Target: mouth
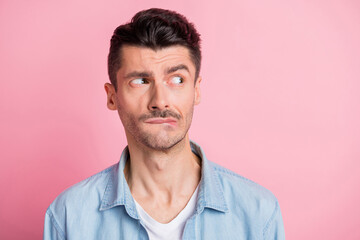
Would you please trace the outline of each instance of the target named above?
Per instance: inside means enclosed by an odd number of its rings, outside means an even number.
[[[150,124],[163,124],[175,126],[177,122],[176,119],[172,118],[150,118],[146,120],[143,122]]]

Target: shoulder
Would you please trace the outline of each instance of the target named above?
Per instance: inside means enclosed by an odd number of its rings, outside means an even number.
[[[234,211],[243,213],[249,216],[260,217],[265,220],[270,220],[272,215],[273,215],[277,212],[279,207],[277,198],[275,197],[273,193],[264,187],[236,173],[213,162],[210,162],[215,174],[217,175],[225,197],[228,207]]]
[[[110,176],[112,174],[117,170],[118,164],[114,164],[106,169],[70,187],[57,196],[55,200],[51,203],[47,211],[57,216],[60,218],[65,217],[64,214],[81,209],[85,207],[89,207],[91,205],[99,205],[102,198]]]
[[[240,175],[232,171],[213,162],[210,162],[211,166],[218,177],[224,188],[224,190],[232,190],[239,194],[241,193],[245,193],[255,198],[263,198],[271,200],[276,201],[275,197],[269,190],[255,182]]]
[[[109,177],[117,171],[118,164],[115,164],[110,167],[76,184],[70,187],[64,191],[51,203],[46,212],[44,230],[44,239],[66,239],[67,233],[69,229],[69,226],[77,226],[77,233],[82,234],[79,226],[86,226],[89,224],[88,220],[94,219],[94,216],[97,216],[101,201],[104,196],[105,190],[109,181]]]
[[[219,184],[222,190],[232,221],[237,223],[240,227],[242,223],[246,229],[253,229],[256,234],[260,233],[264,239],[284,239],[284,230],[281,213],[278,201],[272,192],[260,185],[238,174],[215,163],[210,162],[215,176],[214,177],[218,179]],[[261,234],[259,231],[261,228]]]

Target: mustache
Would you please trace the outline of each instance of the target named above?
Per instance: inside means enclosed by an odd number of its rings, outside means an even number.
[[[148,114],[144,114],[139,117],[140,122],[141,121],[144,121],[151,118],[165,118],[172,117],[179,120],[180,118],[181,120],[181,115],[178,114],[170,110],[166,110],[162,111],[156,110],[157,111],[153,111]]]

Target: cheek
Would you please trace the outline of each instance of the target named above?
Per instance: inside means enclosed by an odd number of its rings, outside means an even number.
[[[138,101],[134,100],[128,101],[123,100],[125,99],[121,99],[119,102],[118,109],[118,113],[122,123],[129,128],[137,128],[135,127],[138,123],[139,119],[142,114],[146,113],[146,112]]]
[[[118,101],[119,107],[127,112],[136,113],[136,112],[140,113],[145,101],[146,96],[144,95],[140,96],[135,94],[128,93],[118,94]]]
[[[195,100],[194,96],[194,92],[190,92],[192,93],[185,94],[183,93],[178,96],[174,103],[176,104],[174,105],[179,107],[178,111],[180,111],[182,115],[187,118],[187,119],[192,117],[192,115],[194,107],[194,100]]]
[[[194,91],[189,92],[191,93],[185,95],[185,93],[182,97],[182,102],[184,106],[186,106],[187,109],[192,109],[194,105],[195,99]]]
[[[174,100],[178,102],[178,103],[182,103],[186,104],[195,102],[194,101],[195,95],[195,90],[193,86],[189,86],[189,85],[185,87],[187,88],[181,89],[175,89],[172,94],[174,98]]]

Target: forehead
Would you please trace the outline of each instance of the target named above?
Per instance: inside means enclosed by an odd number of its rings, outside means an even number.
[[[176,65],[183,64],[187,66],[191,72],[195,72],[195,66],[192,61],[189,50],[186,47],[178,45],[171,46],[159,49],[153,49],[146,47],[132,46],[126,45],[121,48],[121,57],[122,57],[120,70],[126,71],[141,70],[152,70],[167,68]]]

